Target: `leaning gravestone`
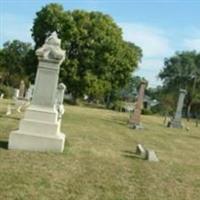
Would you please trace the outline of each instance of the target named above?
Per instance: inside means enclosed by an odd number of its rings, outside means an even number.
[[[141,124],[141,110],[143,102],[144,94],[146,83],[145,81],[142,81],[140,87],[138,98],[136,104],[133,115],[131,115],[129,122],[129,126],[132,128],[140,129],[143,128]]]
[[[183,127],[181,123],[182,113],[182,112],[184,101],[185,96],[187,92],[185,91],[187,90],[181,89],[180,90],[179,98],[178,100],[176,112],[174,117],[172,121],[171,122],[171,127],[176,128],[181,128]]]
[[[58,86],[58,80],[59,76],[60,66],[63,61],[65,57],[65,52],[60,47],[61,42],[58,38],[55,31],[51,36],[47,38],[44,45],[36,51],[39,62],[35,83],[34,94],[31,102],[25,113],[24,118],[20,121],[19,130],[11,132],[9,139],[9,149],[18,149],[38,151],[47,151],[62,152],[64,148],[65,136],[64,134],[60,132],[61,121],[58,116],[59,114],[57,108],[56,101],[57,97],[56,97]]]
[[[140,144],[139,143],[136,147],[136,152],[135,153],[143,157],[146,157],[146,151],[144,147]]]

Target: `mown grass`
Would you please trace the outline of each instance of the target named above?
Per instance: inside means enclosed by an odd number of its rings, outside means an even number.
[[[62,154],[50,153],[44,153],[20,151],[8,150],[5,147],[10,131],[17,128],[21,115],[14,113],[10,116],[5,117],[6,106],[8,101],[0,101],[0,199],[5,200],[21,199],[54,200],[118,200],[200,200],[200,127],[196,127],[193,122],[185,122],[186,126],[190,127],[190,131],[167,128],[163,126],[163,118],[156,116],[141,116],[145,130],[132,130],[127,127],[128,114],[100,109],[82,107],[70,106],[65,107],[66,112],[63,118],[62,131],[66,134],[67,140],[64,152]],[[147,147],[155,150],[160,160],[158,163],[151,163],[138,158],[134,153],[137,143],[143,144]]]

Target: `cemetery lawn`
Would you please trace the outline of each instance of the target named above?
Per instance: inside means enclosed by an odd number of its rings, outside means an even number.
[[[200,200],[200,127],[195,127],[194,122],[185,122],[186,126],[190,127],[189,131],[163,127],[163,118],[156,116],[141,116],[145,130],[132,130],[127,127],[128,114],[107,110],[66,105],[62,126],[62,130],[66,135],[67,141],[65,145],[65,149],[63,153],[44,153],[7,150],[7,142],[10,131],[18,127],[19,120],[23,115],[15,112],[10,116],[5,116],[7,100],[1,100],[0,105],[0,199],[5,200],[111,200]],[[144,161],[134,154],[135,148],[138,143],[140,143],[151,149],[155,150],[161,162],[156,163]]]

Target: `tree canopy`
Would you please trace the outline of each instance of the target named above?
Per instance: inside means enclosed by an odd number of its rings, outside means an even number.
[[[53,31],[57,31],[58,35],[62,42],[62,48],[66,50],[66,59],[61,67],[61,80],[67,85],[68,91],[72,93],[74,97],[79,97],[87,94],[95,98],[96,98],[117,89],[122,88],[126,85],[133,72],[141,58],[142,54],[141,49],[134,44],[124,41],[122,37],[122,31],[113,20],[111,17],[100,12],[88,12],[81,10],[65,11],[61,5],[57,4],[49,4],[36,13],[36,16],[32,30],[32,35],[35,42],[35,48],[37,48],[43,44],[46,37],[48,37]]]
[[[17,87],[21,79],[26,79],[27,77],[27,70],[26,72],[27,67],[26,62],[27,64],[27,57],[26,57],[28,53],[32,48],[30,43],[28,43],[22,42],[18,40],[15,40],[11,42],[6,42],[3,46],[3,47],[0,51],[0,62],[1,82],[6,85],[11,85],[9,86]]]
[[[176,97],[178,93],[180,88],[182,88],[186,89],[188,94],[186,98],[187,110],[188,116],[190,113],[191,107],[194,102],[200,101],[199,97],[200,91],[200,54],[194,51],[185,51],[181,52],[177,52],[174,56],[165,59],[164,66],[163,70],[160,72],[159,77],[163,80],[164,86],[163,86],[166,93],[172,94]]]

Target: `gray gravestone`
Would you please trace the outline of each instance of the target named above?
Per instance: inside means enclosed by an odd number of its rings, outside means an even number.
[[[21,80],[19,90],[19,97],[17,98],[21,99],[24,99],[25,91],[25,84],[23,80]]]
[[[58,119],[62,119],[61,118],[64,113],[64,108],[63,104],[65,91],[66,90],[66,86],[62,83],[61,82],[58,86],[57,91],[57,105],[58,115]]]
[[[25,99],[29,101],[32,99],[34,89],[34,85],[30,85],[27,91],[26,92]]]
[[[12,114],[11,105],[8,105],[7,107],[6,116],[8,116]]]
[[[19,97],[19,89],[14,89],[13,101],[14,99],[16,101]]]
[[[144,147],[140,144],[139,143],[136,147],[136,154],[141,155],[139,156],[145,157],[146,155],[146,151]]]
[[[171,122],[171,127],[176,128],[181,128],[183,127],[181,121],[182,116],[182,112],[184,101],[185,96],[187,92],[185,91],[187,90],[181,89],[180,90],[179,98],[178,100],[176,112],[174,118]]]
[[[152,150],[147,149],[146,152],[146,160],[150,161],[151,162],[158,162],[159,161],[158,157],[157,157],[155,152]]]

